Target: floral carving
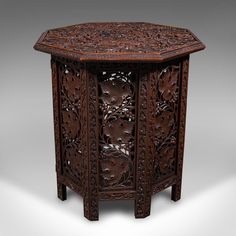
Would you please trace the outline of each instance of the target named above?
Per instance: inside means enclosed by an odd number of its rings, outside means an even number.
[[[155,145],[157,145],[164,141],[169,134],[175,124],[175,119],[174,121],[173,113],[169,111],[165,111],[156,116],[155,129],[155,141],[154,139]]]
[[[128,143],[132,138],[132,134],[134,127],[134,122],[128,121],[121,118],[119,118],[115,120],[111,120],[106,126],[104,126],[103,132],[104,130],[104,135],[108,138],[108,142],[116,144]]]
[[[102,184],[102,186],[106,187],[113,186],[120,184],[128,178],[130,174],[130,169],[132,169],[132,163],[125,153],[115,148],[110,148],[106,149],[105,146],[102,151],[103,160],[101,161],[100,162],[101,173],[99,174],[103,177],[101,178]]]
[[[176,66],[172,66],[171,68],[164,69],[161,74],[160,73],[158,87],[162,97],[164,101],[169,101],[173,102],[177,100],[178,96],[177,91],[177,84],[179,73],[178,68],[176,71]]]
[[[176,170],[176,142],[177,138],[178,116],[178,107],[179,87],[180,67],[180,63],[176,63],[162,68],[159,73],[157,86],[156,109],[155,133],[154,138],[155,150],[156,150],[154,170],[154,183],[157,183],[163,179],[174,174]]]
[[[82,173],[82,148],[81,141],[82,137],[81,128],[81,115],[82,111],[81,110],[80,75],[79,70],[80,68],[78,63],[74,65],[72,63],[65,61],[58,61],[58,70],[60,98],[61,120],[61,127],[62,137],[61,141],[62,145],[62,166],[64,175],[67,176],[77,183],[78,187],[82,185],[81,181]]]
[[[35,46],[35,49],[61,56],[67,56],[76,59],[91,60],[98,59],[102,60],[113,59],[117,60],[122,59],[131,59],[143,60],[153,58],[154,60],[158,60],[174,56],[185,54],[189,52],[201,50],[205,47],[190,31],[186,29],[142,22],[111,22],[107,23],[88,23],[80,24],[54,29],[49,30],[41,36]]]
[[[77,119],[77,117],[74,112],[68,111],[67,112],[63,112],[62,115],[63,124],[63,128],[62,133],[63,131],[63,136],[68,139],[75,139],[78,134],[78,133],[80,130],[80,124]]]
[[[129,187],[133,185],[133,177],[134,165],[133,161],[134,157],[134,138],[135,124],[134,120],[135,112],[135,106],[134,102],[135,98],[133,81],[134,79],[134,74],[129,71],[121,71],[111,72],[103,70],[103,71],[99,73],[99,85],[100,93],[99,100],[101,129],[100,127],[100,156],[99,160],[100,166],[100,182],[101,188],[111,188],[113,189],[123,187]]]
[[[117,77],[111,81],[112,80],[107,80],[100,83],[101,88],[102,92],[101,98],[104,104],[115,107],[119,107],[123,102],[125,98],[126,98],[131,94],[131,90],[129,84],[122,80],[122,77],[119,76]]]
[[[91,220],[98,220],[98,214],[99,200],[125,199],[135,199],[135,217],[142,218],[150,215],[151,195],[172,186],[172,200],[177,201],[181,196],[181,190],[184,144],[189,58],[187,54],[188,50],[195,50],[204,46],[187,30],[145,23],[92,23],[79,25],[48,31],[36,45],[36,49],[42,49],[53,54],[51,59],[56,156],[56,162],[58,197],[62,200],[66,200],[66,186],[82,195],[84,200],[84,215]],[[137,63],[127,63],[130,59],[139,59]],[[120,59],[124,60],[128,59],[126,63],[114,61]],[[160,59],[166,59],[160,63],[153,63]],[[139,27],[143,32],[138,32]],[[69,58],[59,57],[63,55]]]
[[[175,152],[175,147],[173,146],[167,147],[169,146],[162,148],[160,152],[159,153],[159,160],[158,164],[160,171],[160,173],[164,173],[168,172],[168,170],[170,166],[173,167],[175,162],[174,154]]]

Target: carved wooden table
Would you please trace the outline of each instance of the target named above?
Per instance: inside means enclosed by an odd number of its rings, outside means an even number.
[[[190,30],[148,23],[116,23],[87,23],[49,30],[42,34],[34,48],[52,55],[51,63],[52,73],[56,158],[56,165],[58,197],[62,200],[66,200],[66,186],[83,196],[84,202],[84,215],[90,220],[98,220],[98,200],[135,199],[135,217],[142,218],[150,215],[151,195],[172,186],[171,199],[175,201],[180,200],[181,190],[185,128],[186,105],[189,59],[189,54],[206,48]]]

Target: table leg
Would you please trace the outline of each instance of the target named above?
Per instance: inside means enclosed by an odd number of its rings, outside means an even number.
[[[172,186],[171,200],[175,201],[179,200],[181,197],[181,190],[182,178],[183,160],[184,150],[185,130],[186,118],[187,98],[188,78],[189,62],[189,58],[187,55],[187,57],[183,59],[182,66],[182,74],[181,78],[180,85],[181,90],[180,93],[179,122],[179,128],[177,154],[177,169],[176,173],[177,175],[177,179],[176,184]]]
[[[67,199],[67,195],[66,186],[58,181],[57,182],[57,195],[59,199],[63,201]]]

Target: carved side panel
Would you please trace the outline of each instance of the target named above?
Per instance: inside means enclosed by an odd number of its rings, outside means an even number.
[[[57,67],[59,83],[60,105],[61,137],[62,154],[62,158],[61,162],[63,175],[74,181],[78,186],[82,186],[82,147],[82,143],[84,138],[84,134],[81,129],[82,125],[81,121],[83,112],[81,108],[81,98],[85,95],[81,93],[83,87],[81,83],[80,72],[80,67],[79,63],[63,59],[57,59]]]
[[[134,153],[135,131],[135,94],[136,90],[134,81],[136,74],[132,71],[122,70],[122,65],[119,71],[107,64],[108,67],[99,68],[98,72],[99,90],[99,117],[100,121],[99,134],[99,141],[100,139],[99,148],[100,187],[102,190],[121,189],[129,189],[134,187]],[[114,71],[110,71],[112,68]]]
[[[156,94],[156,98],[155,125],[154,123],[155,129],[154,141],[155,149],[154,176],[153,183],[158,183],[166,178],[176,174],[177,137],[178,133],[178,120],[179,88],[179,84],[181,72],[181,63],[179,62],[169,64],[165,64],[159,68],[159,72],[157,80],[156,88],[157,88]]]

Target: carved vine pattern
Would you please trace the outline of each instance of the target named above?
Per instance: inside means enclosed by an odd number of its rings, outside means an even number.
[[[175,174],[176,170],[176,147],[177,143],[178,123],[178,113],[179,81],[181,69],[180,63],[177,63],[169,65],[163,66],[160,70],[158,77],[157,87],[156,102],[156,107],[155,132],[154,140],[155,148],[154,176],[153,182],[155,183],[159,182],[168,177]]]
[[[151,195],[173,184],[172,200],[180,198],[183,158],[186,108],[188,69],[188,58],[170,64],[165,63],[160,66],[156,64],[128,64],[126,67],[124,63],[96,63],[87,68],[85,64],[53,56],[51,61],[53,93],[56,157],[56,167],[58,174],[58,183],[63,183],[83,195],[85,216],[92,220],[98,219],[98,199],[130,199],[135,198],[136,217],[143,217],[149,215],[150,209]],[[139,81],[135,79],[139,70]],[[137,119],[138,128],[135,124],[135,116]],[[99,185],[101,190],[106,190],[99,193],[98,189]]]
[[[63,174],[68,177],[75,181],[78,186],[82,186],[81,179],[82,181],[82,139],[84,134],[81,131],[81,122],[82,118],[81,116],[82,112],[81,107],[81,92],[80,67],[79,63],[68,61],[70,60],[57,60],[57,67],[59,82],[60,101],[61,119],[61,135],[62,157],[62,164]]]
[[[98,73],[99,87],[100,94],[99,99],[100,127],[100,145],[99,143],[100,151],[99,161],[100,173],[100,185],[102,189],[106,189],[129,188],[133,186],[134,182],[134,161],[135,117],[135,91],[136,89],[134,83],[135,74],[131,71],[123,71],[119,70],[115,72],[110,71],[105,69]]]

